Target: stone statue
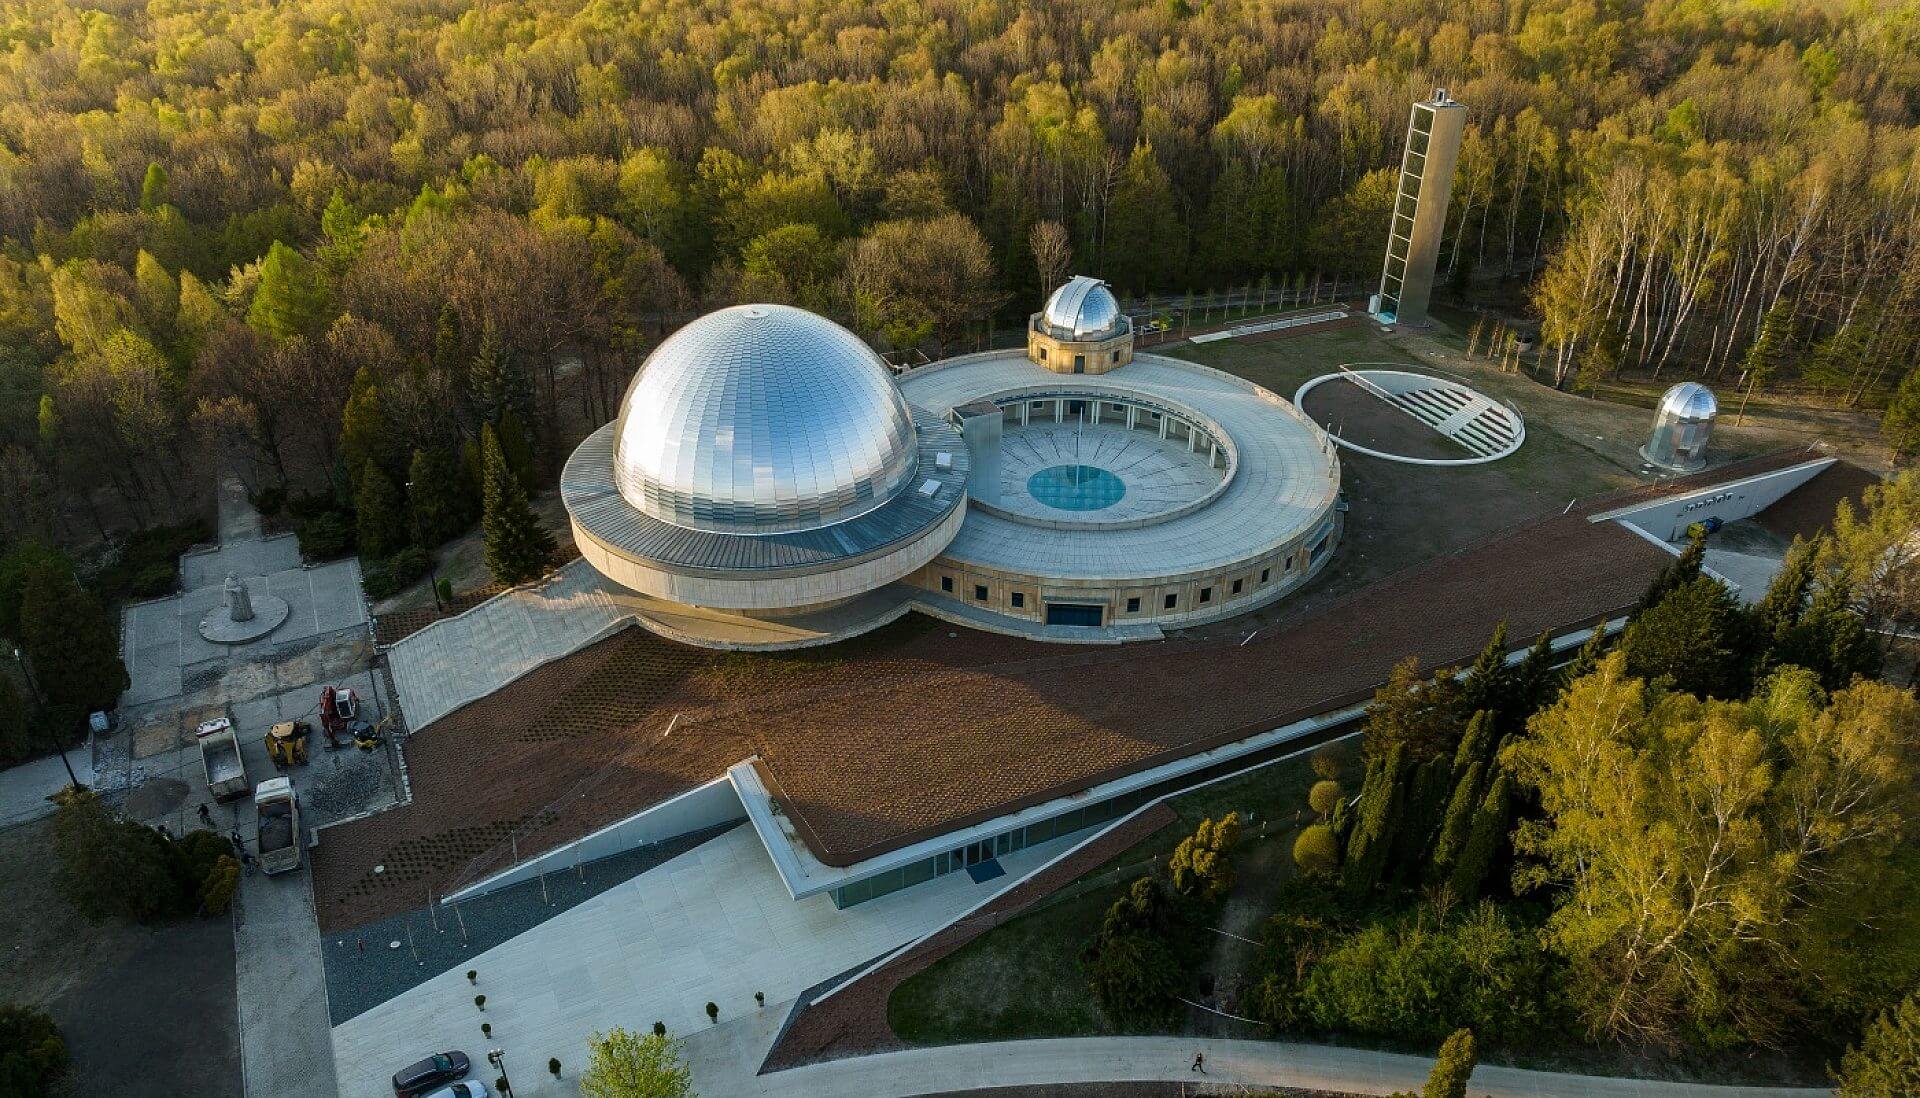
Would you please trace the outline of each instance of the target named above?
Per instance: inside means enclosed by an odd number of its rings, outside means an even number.
[[[224,582],[224,594],[230,620],[236,622],[244,622],[252,620],[254,616],[250,595],[244,583],[234,574],[230,573]]]

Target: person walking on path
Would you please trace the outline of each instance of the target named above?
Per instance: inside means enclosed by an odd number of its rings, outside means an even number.
[[[204,802],[198,806],[198,815],[203,825],[210,829],[214,826],[212,817],[208,807]]]
[[[1200,1052],[1196,1052],[1194,1056],[1190,1071],[1206,1074],[1204,1066],[1204,1054]]]

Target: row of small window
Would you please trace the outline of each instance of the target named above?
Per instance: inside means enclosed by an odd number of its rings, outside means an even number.
[[[989,601],[990,593],[988,586],[983,584],[973,584],[972,599],[981,602]],[[1178,609],[1179,594],[1175,592],[1163,595],[1163,609],[1168,611]],[[1141,597],[1129,597],[1126,601],[1124,613],[1135,614],[1141,612]],[[1215,587],[1207,586],[1200,589],[1198,596],[1199,604],[1211,603]],[[1013,592],[1010,596],[1011,608],[1020,609],[1025,608],[1025,596],[1023,592]],[[950,576],[941,576],[941,590],[951,595],[955,590],[955,579]],[[1244,587],[1244,578],[1235,578],[1230,585],[1230,596],[1240,596]],[[1271,580],[1271,567],[1261,569],[1256,585],[1265,585]],[[1285,569],[1291,571],[1292,562],[1290,558],[1285,562]]]
[[[832,895],[837,908],[844,908],[1001,856],[1106,822],[1133,810],[1151,799],[1153,793],[1143,790],[1094,803],[1034,824],[960,847],[834,890]]]

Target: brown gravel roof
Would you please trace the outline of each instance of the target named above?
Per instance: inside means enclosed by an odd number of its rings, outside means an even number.
[[[406,910],[505,866],[515,826],[519,855],[537,853],[718,776],[730,765],[757,753],[810,850],[828,864],[847,865],[925,838],[1365,698],[1400,658],[1413,653],[1427,666],[1467,660],[1504,616],[1517,643],[1622,610],[1636,600],[1667,555],[1614,524],[1586,521],[1597,509],[1803,460],[1797,452],[1724,467],[1689,481],[1620,493],[1501,534],[1264,629],[1251,641],[1181,638],[1117,648],[1068,648],[950,627],[916,615],[854,642],[795,653],[744,656],[691,649],[632,628],[550,665],[436,722],[406,745],[414,800],[398,809],[327,830],[313,861],[321,927],[329,932]]]

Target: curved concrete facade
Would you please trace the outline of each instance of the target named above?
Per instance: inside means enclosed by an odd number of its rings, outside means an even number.
[[[1067,510],[1055,518],[1035,518],[1030,508],[971,506],[967,523],[946,550],[910,579],[933,612],[947,611],[969,622],[1015,632],[1094,621],[1109,629],[1192,625],[1244,613],[1294,590],[1326,564],[1340,535],[1338,458],[1325,433],[1278,395],[1231,375],[1176,359],[1143,355],[1125,367],[1086,377],[1041,375],[1018,351],[961,357],[911,372],[900,380],[910,402],[936,411],[986,401],[1001,406],[1010,445],[1039,418],[1066,425],[1082,459],[1124,469],[1167,457],[1166,446],[1200,457],[1220,478],[1140,519],[1108,522]],[[1050,639],[1073,639],[1065,629],[1043,632]],[[1017,493],[1019,484],[1002,482],[1002,495]],[[1115,639],[1088,631],[1086,639]]]

